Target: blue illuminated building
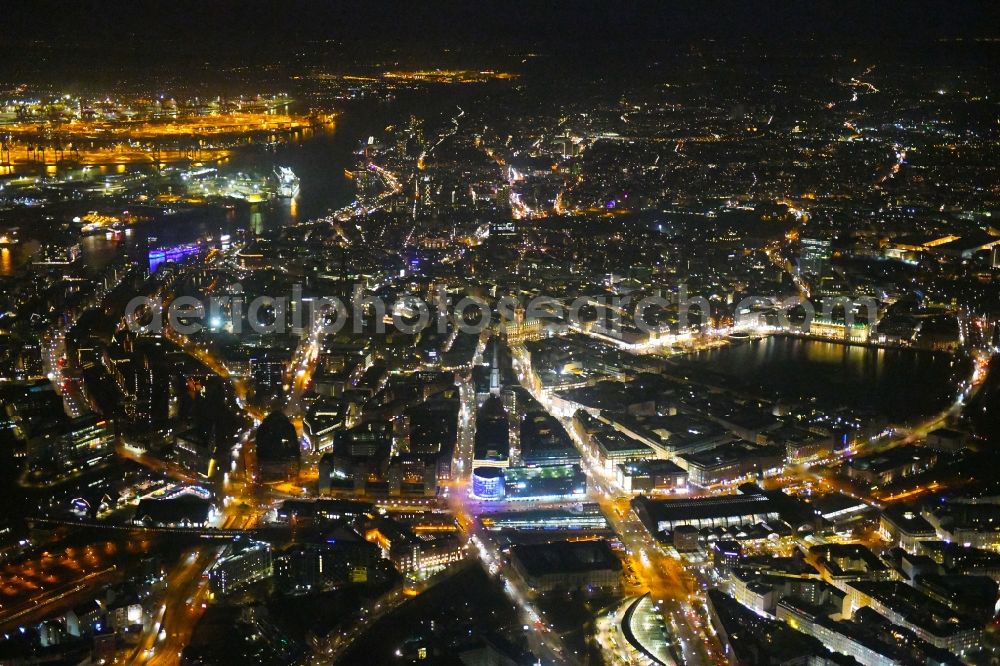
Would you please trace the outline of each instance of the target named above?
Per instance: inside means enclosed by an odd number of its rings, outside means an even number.
[[[503,471],[501,469],[493,467],[478,467],[473,470],[472,479],[472,493],[475,498],[486,500],[503,500],[505,487]]]

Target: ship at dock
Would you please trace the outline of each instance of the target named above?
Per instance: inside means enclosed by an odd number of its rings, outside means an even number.
[[[282,198],[293,198],[299,193],[300,181],[290,167],[279,166],[274,171],[278,181],[277,195]]]

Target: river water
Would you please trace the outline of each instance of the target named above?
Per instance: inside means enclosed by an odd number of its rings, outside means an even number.
[[[287,224],[319,217],[350,203],[354,195],[353,184],[343,176],[345,169],[355,169],[357,158],[354,154],[361,136],[380,135],[394,112],[386,103],[364,101],[349,106],[330,127],[311,129],[289,141],[275,146],[253,145],[241,148],[219,167],[222,173],[250,172],[268,174],[277,166],[289,166],[300,177],[300,190],[294,199],[276,199],[258,204],[239,203],[231,210],[220,206],[207,206],[135,227],[130,236],[120,239],[109,239],[102,235],[83,237],[81,247],[85,261],[97,269],[122,252],[141,260],[148,247],[163,247],[192,242],[205,236],[235,235],[241,230],[249,229],[259,234],[273,233]]]
[[[240,172],[270,174],[276,166],[290,166],[300,179],[300,191],[294,199],[278,199],[258,204],[236,203],[231,209],[221,205],[208,205],[170,215],[155,212],[153,221],[131,227],[127,236],[111,239],[105,235],[89,235],[80,239],[83,260],[92,268],[99,269],[123,253],[142,261],[148,249],[192,242],[208,236],[234,235],[241,229],[251,229],[257,233],[269,234],[292,222],[317,218],[350,203],[354,196],[354,186],[344,175],[344,171],[356,168],[356,148],[370,136],[381,138],[387,125],[404,120],[413,112],[434,106],[423,101],[427,94],[403,95],[395,101],[359,100],[341,104],[336,121],[328,126],[309,129],[278,145],[248,145],[235,150],[228,159],[205,166],[216,166],[222,174]],[[39,217],[44,213],[65,221],[94,209],[105,210],[107,205],[99,197],[92,202],[58,203],[42,209],[15,210],[4,214],[0,222],[20,226],[25,242],[20,246],[4,247],[0,256],[0,275],[9,275],[17,271],[37,248],[37,243],[27,239],[35,234],[26,232],[41,229]],[[37,167],[21,165],[14,174],[57,177],[83,181],[106,174],[123,174],[153,168],[145,165],[106,165],[85,171],[78,167],[47,167],[43,172]]]

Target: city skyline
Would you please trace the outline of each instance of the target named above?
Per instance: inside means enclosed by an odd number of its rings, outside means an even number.
[[[1000,662],[1000,473],[1000,164],[997,6],[986,3],[523,3],[42,3],[5,6],[0,44],[0,462],[0,660],[28,664],[295,664],[784,665],[991,664]]]

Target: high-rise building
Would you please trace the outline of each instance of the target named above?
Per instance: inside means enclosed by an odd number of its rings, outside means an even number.
[[[366,206],[374,204],[381,191],[381,186],[377,172],[370,165],[365,165],[353,172],[353,178],[356,190],[356,196],[361,203]]]
[[[67,426],[61,426],[43,433],[29,440],[27,452],[27,467],[30,472],[47,477],[58,477],[86,470],[102,463],[114,454],[115,435],[109,420],[93,414],[89,414],[72,420]]]
[[[290,360],[290,354],[284,349],[267,349],[250,357],[249,362],[250,375],[257,390],[264,392],[275,392],[280,391],[283,385],[285,372]]]
[[[300,455],[296,429],[286,415],[276,410],[266,417],[258,427],[255,435],[253,447],[257,475],[262,481],[282,481],[295,478],[299,471]]]
[[[829,239],[802,238],[799,262],[799,273],[805,275],[822,276],[828,266],[831,256],[831,243]]]
[[[484,466],[505,467],[509,464],[510,448],[510,431],[508,417],[501,400],[498,396],[491,394],[485,401],[476,416],[476,429],[474,449],[474,466]]]

